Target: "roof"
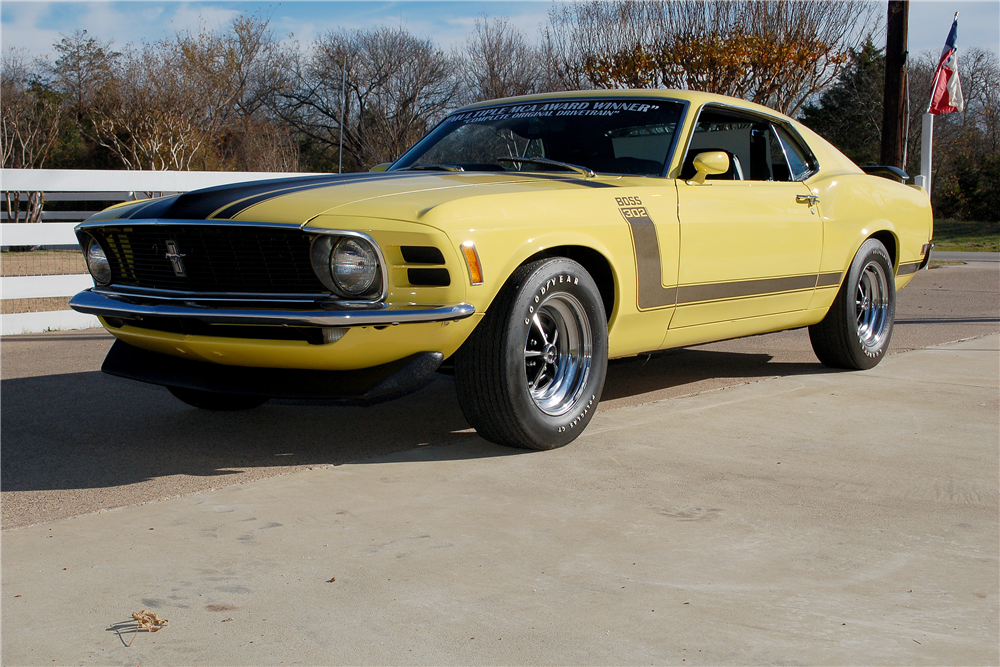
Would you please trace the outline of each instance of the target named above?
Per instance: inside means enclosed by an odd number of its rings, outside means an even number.
[[[543,101],[604,98],[627,99],[635,98],[648,99],[667,99],[698,106],[708,103],[722,104],[739,107],[784,119],[789,117],[771,108],[741,99],[723,95],[688,90],[670,89],[603,89],[595,90],[562,91],[489,100],[466,105],[457,111],[463,111],[500,105],[519,103],[529,103]]]

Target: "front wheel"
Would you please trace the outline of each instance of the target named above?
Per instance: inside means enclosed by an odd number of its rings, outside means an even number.
[[[187,404],[197,408],[215,411],[235,411],[251,409],[259,406],[267,401],[269,397],[214,392],[170,386],[166,388],[177,398]]]
[[[539,260],[519,267],[501,290],[476,329],[455,355],[456,388],[464,416],[483,438],[496,443],[516,447],[545,450],[566,445],[580,435],[593,416],[603,390],[607,366],[607,322],[600,292],[590,274],[579,263],[563,258]]]
[[[875,239],[868,239],[858,251],[834,303],[823,320],[809,328],[810,338],[815,353],[823,364],[833,367],[860,370],[872,368],[878,364],[887,351],[893,328],[895,312],[895,285],[893,264],[883,244]]]

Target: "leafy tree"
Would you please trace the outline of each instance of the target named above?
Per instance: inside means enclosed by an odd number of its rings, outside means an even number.
[[[937,198],[939,217],[943,217],[974,221],[1000,221],[1000,155],[995,153],[978,158],[960,156],[956,159],[953,177],[943,183],[942,191]]]
[[[579,87],[584,81],[601,88],[679,88],[724,94],[751,100],[793,115],[809,99],[835,80],[855,50],[870,36],[876,15],[874,4],[860,0],[842,0],[822,2],[797,2],[793,0],[679,0],[668,2],[653,0],[591,0],[553,9],[550,15],[551,31],[548,37],[561,62],[559,67],[568,87]]]

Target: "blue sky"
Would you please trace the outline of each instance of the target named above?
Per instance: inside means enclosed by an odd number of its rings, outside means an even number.
[[[185,29],[196,30],[201,20],[210,28],[222,28],[237,14],[259,10],[271,14],[271,26],[282,39],[291,35],[305,44],[327,30],[341,28],[366,28],[376,25],[402,26],[416,36],[432,39],[446,49],[463,44],[479,15],[505,16],[531,38],[536,38],[553,3],[549,0],[444,0],[350,1],[302,0],[262,2],[241,1],[181,2],[166,0],[134,0],[123,2],[54,2],[1,0],[0,5],[0,46],[24,48],[34,55],[50,54],[52,44],[77,28],[88,30],[90,35],[122,46],[128,42],[154,41]],[[915,0],[910,3],[909,44],[911,53],[941,50],[954,12],[960,10],[959,49],[977,46],[1000,53],[1000,3],[995,0],[948,2]]]

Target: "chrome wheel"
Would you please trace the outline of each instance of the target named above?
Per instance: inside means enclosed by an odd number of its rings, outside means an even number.
[[[555,293],[541,298],[531,318],[524,346],[525,378],[531,399],[540,410],[549,416],[559,416],[570,410],[577,402],[586,385],[593,360],[593,337],[589,321],[583,306],[577,298],[567,293]]]
[[[832,305],[822,321],[809,327],[810,340],[819,360],[829,367],[861,370],[873,368],[886,353],[891,338],[895,314],[895,286],[892,259],[881,240],[870,238],[862,244],[851,263],[848,273]]]
[[[608,360],[608,333],[602,293],[590,273],[580,264],[565,257],[553,257],[522,264],[509,277],[474,330],[455,354],[455,373],[458,401],[467,420],[482,438],[503,445],[543,450],[564,446],[577,438],[594,416],[602,395]]]
[[[855,294],[855,312],[858,338],[867,350],[879,349],[889,326],[889,291],[887,277],[881,263],[872,260],[865,265],[860,274]]]

